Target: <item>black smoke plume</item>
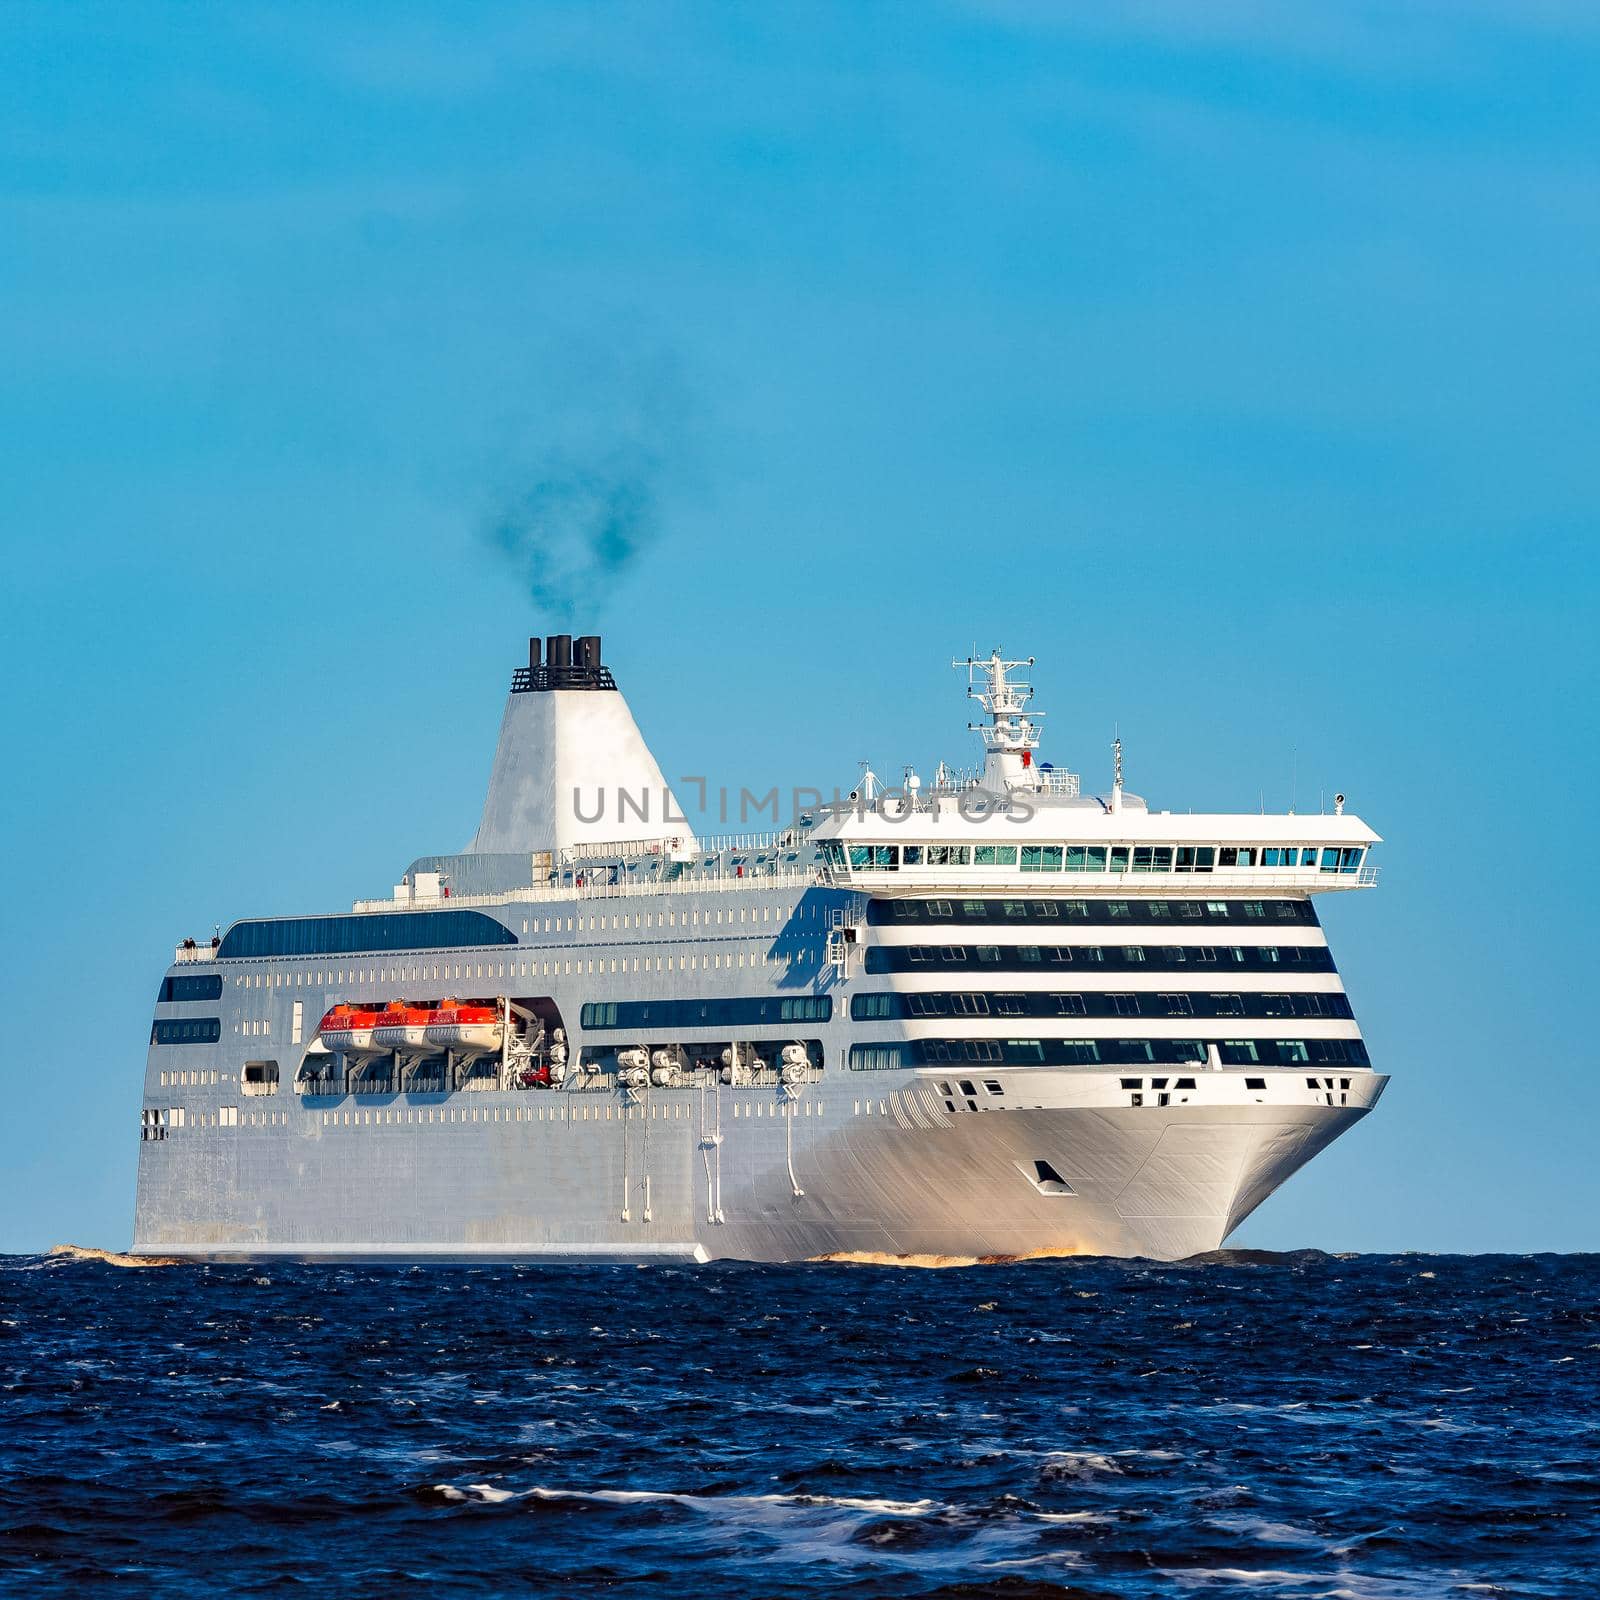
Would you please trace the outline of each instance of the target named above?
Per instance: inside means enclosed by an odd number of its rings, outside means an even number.
[[[590,622],[599,614],[638,558],[663,532],[666,503],[688,480],[689,406],[677,365],[663,358],[623,360],[614,357],[557,364],[559,401],[546,406],[551,415],[513,455],[501,475],[504,483],[481,527],[484,540],[514,568],[539,612],[560,623]]]

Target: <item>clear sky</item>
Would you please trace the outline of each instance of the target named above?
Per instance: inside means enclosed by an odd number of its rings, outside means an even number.
[[[474,831],[508,675],[527,634],[561,622],[483,529],[555,471],[626,460],[643,474],[633,562],[566,574],[666,771],[763,788],[972,757],[951,657],[975,643],[1033,655],[1050,756],[1104,785],[1119,726],[1132,789],[1179,809],[1312,808],[1339,788],[1385,838],[1381,889],[1324,900],[1326,925],[1377,1064],[1395,1076],[1381,1108],[1266,1205],[1236,1242],[1281,1248],[1600,1249],[1594,906],[1596,504],[1600,504],[1600,31],[1591,8],[1539,0],[1451,4],[194,6],[120,2],[0,12],[0,520],[4,530],[6,1142],[0,1169],[0,1250],[129,1240],[148,1019],[174,941],[245,914],[333,911],[386,888],[415,854],[461,847]]]

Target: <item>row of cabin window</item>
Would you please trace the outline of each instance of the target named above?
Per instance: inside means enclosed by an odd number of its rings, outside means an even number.
[[[970,1016],[1208,1017],[1287,1017],[1348,1019],[1353,1015],[1347,996],[1341,993],[1290,993],[946,992],[910,993],[884,992],[858,994],[851,999],[852,1021],[893,1020]]]
[[[1103,1039],[1077,1040],[984,1040],[937,1039],[851,1046],[848,1063],[852,1070],[888,1070],[963,1062],[1026,1066],[1169,1064],[1203,1063],[1208,1059],[1206,1042],[1195,1040]],[[1261,1065],[1290,1067],[1309,1063],[1370,1067],[1370,1058],[1362,1040],[1243,1039],[1215,1041],[1223,1065]]]
[[[581,1006],[580,1025],[587,1030],[645,1027],[656,1028],[751,1025],[778,1022],[831,1020],[833,1003],[831,996],[800,996],[777,999],[761,998],[738,998],[665,1001],[591,1003]]]
[[[185,1018],[156,1020],[152,1025],[151,1045],[216,1043],[220,1040],[221,1030],[220,1018]]]
[[[1335,968],[1327,946],[1211,946],[988,945],[968,946],[951,944],[928,946],[867,946],[865,953],[866,973],[926,972],[929,967],[982,968],[994,971],[1027,971],[1039,966],[1058,965],[1092,966],[1111,971],[1175,971],[1211,965],[1252,972],[1288,970],[1332,972]]]
[[[527,934],[637,929],[718,926],[749,923],[777,923],[789,926],[804,920],[819,921],[827,909],[815,900],[803,900],[792,907],[738,904],[714,909],[667,910],[654,912],[523,918],[522,933]]]
[[[1025,872],[1202,873],[1243,868],[1316,868],[1325,873],[1356,873],[1362,862],[1366,847],[1264,846],[1181,846],[961,844],[847,844],[841,841],[824,841],[822,848],[828,865],[860,871],[897,870],[901,867],[1011,867]]]
[[[1318,921],[1311,900],[1169,900],[957,898],[897,899],[874,898],[868,904],[868,923],[875,926],[948,922],[987,924],[998,922],[1049,923],[1064,921],[1095,923],[1118,921],[1156,924],[1181,921],[1200,921],[1230,924],[1269,920],[1315,925]]]

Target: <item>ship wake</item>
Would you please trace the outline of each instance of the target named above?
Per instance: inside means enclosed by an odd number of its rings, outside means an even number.
[[[47,1254],[48,1259],[60,1262],[96,1262],[124,1268],[147,1268],[183,1265],[181,1258],[110,1251],[100,1248],[64,1243],[51,1246]]]
[[[1075,1247],[1067,1246],[1010,1254],[964,1255],[929,1253],[897,1253],[862,1251],[831,1252],[808,1258],[811,1263],[902,1267],[924,1269],[936,1269],[987,1266],[1008,1266],[1030,1261],[1089,1256],[1090,1252]]]

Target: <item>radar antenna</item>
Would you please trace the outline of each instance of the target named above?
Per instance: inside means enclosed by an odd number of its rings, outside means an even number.
[[[1011,674],[1032,667],[1035,658],[1005,659],[995,649],[987,656],[953,660],[952,667],[968,671],[967,698],[977,701],[990,718],[987,723],[969,722],[969,730],[979,733],[985,749],[984,786],[999,795],[1015,789],[1037,790],[1043,786],[1033,758],[1041,736],[1038,721],[1024,712],[1034,692],[1030,683],[1021,678],[1013,679]]]

